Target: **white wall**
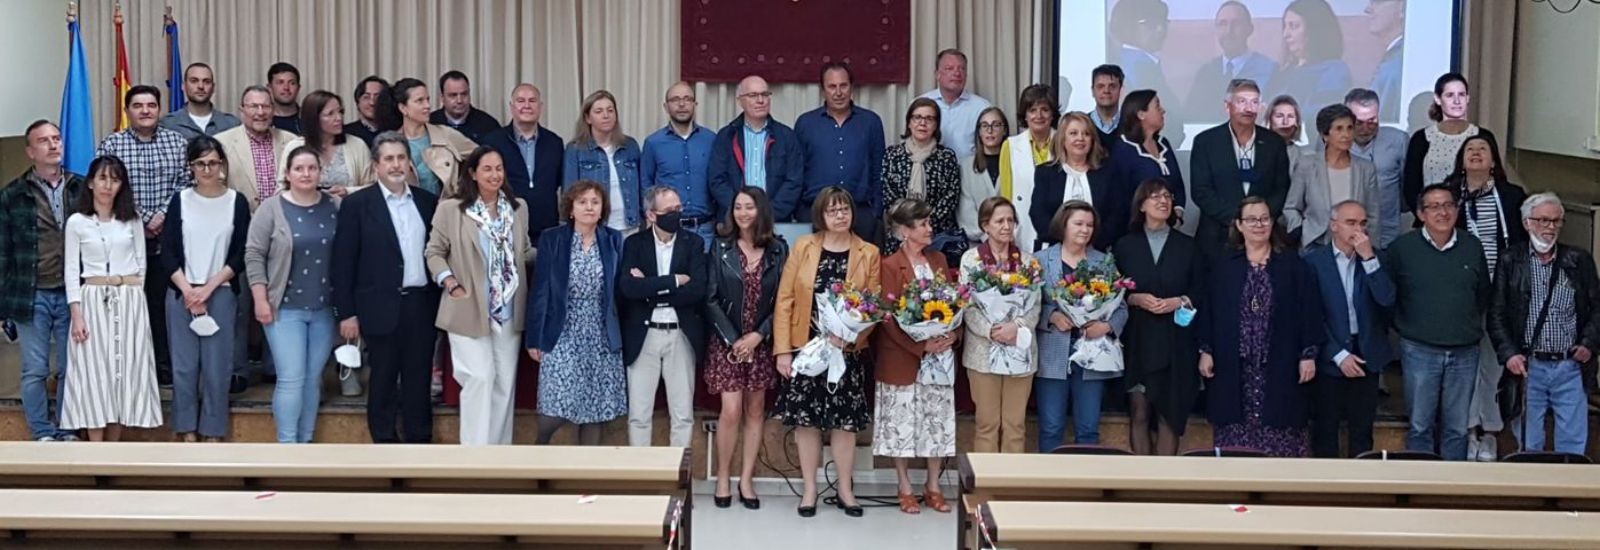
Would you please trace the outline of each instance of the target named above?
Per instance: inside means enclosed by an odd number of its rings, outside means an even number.
[[[65,18],[65,2],[53,0],[0,0],[0,53],[0,75],[6,75],[7,84],[0,88],[0,137],[20,136],[32,121],[43,118],[54,120],[59,117],[67,64],[68,40]]]
[[[1571,13],[1562,14],[1541,3],[1527,3],[1520,6],[1517,25],[1516,76],[1517,84],[1513,111],[1515,132],[1514,147],[1561,155],[1600,159],[1600,88],[1600,5],[1584,3]]]

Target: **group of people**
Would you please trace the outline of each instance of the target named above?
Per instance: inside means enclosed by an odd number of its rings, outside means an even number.
[[[1502,368],[1527,380],[1527,421],[1538,428],[1553,410],[1558,451],[1582,452],[1588,429],[1580,367],[1600,342],[1600,285],[1588,253],[1556,243],[1564,211],[1554,194],[1526,194],[1507,180],[1494,135],[1467,121],[1467,81],[1451,73],[1437,81],[1434,123],[1410,139],[1378,124],[1378,96],[1360,88],[1315,113],[1315,144],[1300,146],[1258,124],[1260,85],[1235,78],[1223,92],[1228,121],[1197,135],[1187,180],[1166,137],[1162,97],[1148,88],[1123,94],[1124,74],[1115,64],[1094,69],[1095,112],[1063,114],[1049,85],[1030,85],[1019,94],[1013,136],[1007,114],[966,89],[967,56],[955,49],[936,55],[938,88],[909,104],[900,140],[888,146],[880,116],[853,103],[849,66],[833,62],[820,70],[824,104],[787,127],[772,116],[768,83],[754,75],[738,84],[740,115],[716,132],[696,124],[694,86],[669,86],[662,105],[671,122],[639,142],[623,133],[614,96],[603,90],[586,96],[574,138],[567,142],[538,123],[544,106],[535,85],[514,87],[505,126],[470,105],[467,77],[452,70],[438,81],[444,107],[435,112],[423,81],[367,78],[354,90],[359,119],[347,123],[339,96],[320,90],[298,102],[298,71],[283,63],[241,94],[238,119],[213,105],[211,69],[198,63],[185,70],[186,108],[158,119],[160,90],[136,85],[123,98],[131,127],[106,137],[86,175],[62,169],[60,129],[42,120],[26,131],[32,168],[0,192],[0,315],[24,328],[23,398],[36,439],[116,439],[122,426],[160,427],[157,363],[171,362],[171,426],[183,441],[227,437],[229,387],[249,323],[263,326],[277,375],[272,407],[280,442],[312,442],[325,364],[336,345],[362,343],[370,372],[367,422],[374,442],[431,442],[430,376],[437,355],[447,353],[461,389],[460,437],[463,444],[510,444],[519,356],[538,362],[538,443],[573,424],[581,444],[598,444],[604,423],[626,416],[630,444],[650,445],[657,388],[665,384],[671,445],[689,445],[696,387],[720,396],[715,504],[760,507],[751,481],[772,391],[775,417],[795,430],[804,484],[799,515],[815,515],[824,432],[836,462],[839,507],[862,516],[851,478],[857,432],[872,430],[874,454],[895,458],[902,511],[951,510],[938,485],[941,462],[956,454],[955,386],[918,376],[925,355],[957,350],[976,410],[976,452],[1022,452],[1029,398],[1037,402],[1040,452],[1071,442],[1098,444],[1101,401],[1112,387],[1128,391],[1133,452],[1174,454],[1201,394],[1219,446],[1246,446],[1277,456],[1349,456],[1370,449],[1380,373],[1399,356],[1411,405],[1408,447],[1468,459],[1469,445],[1502,429],[1495,393]],[[1137,284],[1110,318],[1078,325],[1048,299],[1002,318],[973,306],[955,334],[918,341],[890,319],[851,342],[819,331],[813,297],[837,284],[893,294],[912,282],[1040,266],[1046,283],[1108,260]],[[835,381],[796,373],[795,354],[819,335],[842,353],[848,368]],[[1079,343],[1101,337],[1121,342],[1124,371],[1089,370],[1067,359]],[[49,412],[45,383],[52,353],[63,368],[59,420]],[[1024,349],[1023,366],[991,364],[999,346]],[[776,234],[784,222],[809,223],[813,232],[790,243]],[[930,475],[919,496],[908,475],[911,460],[925,460]],[[1400,211],[1414,211],[1421,228],[1400,234]],[[1543,429],[1529,430],[1525,446],[1543,447]],[[731,483],[735,449],[743,449],[738,485]],[[1193,237],[1177,230],[1184,217],[1198,218]]]

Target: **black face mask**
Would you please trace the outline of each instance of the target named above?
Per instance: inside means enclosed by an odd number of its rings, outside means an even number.
[[[667,212],[669,213],[657,214],[656,226],[660,229],[669,233],[677,233],[681,228],[681,211]]]

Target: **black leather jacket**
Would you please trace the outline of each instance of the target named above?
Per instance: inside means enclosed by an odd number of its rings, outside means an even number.
[[[1498,260],[1487,328],[1498,358],[1503,364],[1514,355],[1526,355],[1532,351],[1526,344],[1526,324],[1529,315],[1535,314],[1544,302],[1544,296],[1533,296],[1530,266],[1531,256],[1530,245],[1524,241],[1508,247]],[[1575,345],[1581,345],[1600,353],[1600,307],[1600,281],[1594,261],[1590,254],[1582,250],[1558,244],[1556,249],[1555,266],[1574,287],[1577,328]]]
[[[705,312],[724,342],[729,344],[746,334],[742,329],[742,313],[745,307],[744,296],[742,255],[736,240],[723,238],[713,240],[710,257],[708,301]],[[784,264],[788,254],[788,246],[781,237],[774,236],[772,243],[766,249],[762,257],[760,301],[756,304],[757,330],[766,340],[772,337],[773,313]]]

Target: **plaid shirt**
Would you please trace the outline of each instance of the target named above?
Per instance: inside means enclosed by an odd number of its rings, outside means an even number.
[[[131,129],[110,134],[101,141],[96,152],[96,156],[115,155],[126,164],[136,207],[143,222],[148,223],[158,214],[165,212],[174,193],[183,188],[190,186],[192,176],[186,168],[185,158],[187,143],[180,133],[158,126],[154,139],[150,141],[144,141],[137,138]]]
[[[1538,336],[1533,334],[1539,316],[1542,312],[1538,308],[1543,304],[1544,296],[1548,292],[1552,270],[1556,269],[1554,257],[1550,262],[1542,261],[1530,246],[1529,275],[1531,287],[1529,310],[1524,331],[1528,338],[1534,340],[1532,350],[1543,353],[1564,353],[1578,343],[1577,336],[1578,321],[1575,299],[1576,292],[1571,281],[1563,274],[1558,276],[1555,290],[1550,301],[1548,317]]]
[[[39,204],[33,193],[33,170],[31,168],[0,190],[0,318],[23,322],[32,320],[34,296],[38,279],[39,248],[38,233]],[[82,176],[63,171],[63,204],[75,205],[85,184]]]
[[[274,146],[272,133],[268,132],[264,138],[259,138],[253,134],[246,132],[249,142],[254,170],[256,178],[257,199],[258,203],[264,201],[277,193],[277,181],[273,154]]]

